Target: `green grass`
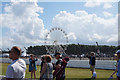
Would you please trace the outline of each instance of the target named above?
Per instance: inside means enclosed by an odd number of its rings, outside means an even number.
[[[89,69],[73,68],[66,68],[66,78],[90,78],[91,77],[91,73]],[[112,74],[113,70],[104,70],[96,69],[97,77],[98,78],[110,78],[108,77]],[[8,65],[10,64],[6,63],[0,63],[0,66],[3,66],[1,67],[0,68],[1,71],[2,69],[2,73],[0,74],[5,75],[6,74],[6,70]],[[36,77],[39,78],[40,76],[40,71],[39,73],[40,69],[40,66],[37,66]],[[28,70],[28,66],[27,64],[26,74],[25,78],[30,78],[30,72]],[[115,78],[115,75],[114,76]]]

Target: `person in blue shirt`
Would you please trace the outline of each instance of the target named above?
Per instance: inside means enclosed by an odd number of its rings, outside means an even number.
[[[36,63],[34,63],[38,60],[37,57],[36,57],[32,54],[30,55],[29,64],[29,72],[31,72],[31,80],[34,73],[34,79],[36,79],[36,69],[37,71]]]
[[[116,65],[116,68],[114,72],[110,75],[109,79],[111,80],[113,77],[113,76],[117,71],[118,62],[119,60],[117,54],[114,54],[114,57],[116,61],[117,61],[115,67]]]
[[[117,80],[120,80],[120,51],[119,49],[116,53],[118,58],[117,67],[117,75],[116,73],[117,77]]]
[[[90,70],[92,72],[92,76],[94,71],[95,73],[95,66],[96,60],[95,62],[96,58],[95,60],[95,54],[96,53],[92,52],[91,51],[90,56],[86,56],[89,58]]]

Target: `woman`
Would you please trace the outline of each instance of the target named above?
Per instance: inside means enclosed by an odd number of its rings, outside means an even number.
[[[40,80],[52,80],[53,78],[53,73],[52,75],[53,68],[53,64],[51,63],[52,57],[49,55],[45,55],[44,58],[44,62],[46,63],[43,63],[42,72],[41,70],[40,76]]]
[[[34,63],[38,60],[37,57],[35,57],[32,53],[30,56],[29,63],[30,61],[29,66],[29,72],[31,72],[31,80],[34,73],[34,79],[36,79],[36,73],[35,73],[37,69],[36,67],[36,63]]]
[[[44,60],[44,56],[42,56],[41,59],[41,66],[40,73],[41,73],[44,62],[45,64]]]

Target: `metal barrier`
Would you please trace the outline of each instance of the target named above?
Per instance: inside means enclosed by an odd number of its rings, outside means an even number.
[[[96,66],[94,66],[98,69],[115,69],[116,67],[115,68],[116,61],[110,60],[96,60]],[[67,66],[67,67],[80,68],[89,68],[90,64],[89,66],[89,60],[70,60]],[[7,58],[3,58],[3,60],[1,57],[0,62],[1,63],[10,63],[13,61]],[[39,65],[41,64],[41,60],[39,58],[38,61],[37,60],[36,64]],[[28,63],[29,65],[29,59],[24,59],[27,65]],[[54,62],[55,62],[55,60],[51,61]]]

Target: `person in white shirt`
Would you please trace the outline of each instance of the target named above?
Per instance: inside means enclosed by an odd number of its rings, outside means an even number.
[[[8,66],[6,73],[6,80],[18,80],[16,79],[23,80],[21,79],[25,78],[26,65],[25,61],[19,58],[21,54],[21,49],[19,47],[16,46],[12,47],[12,48],[9,54],[9,58],[14,61],[9,65]]]

